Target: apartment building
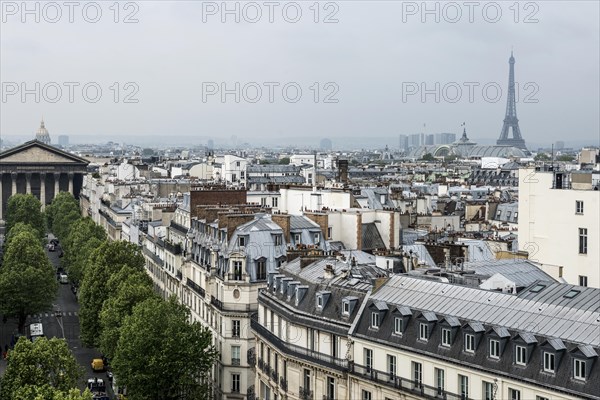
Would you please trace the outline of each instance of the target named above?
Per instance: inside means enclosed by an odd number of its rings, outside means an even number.
[[[600,249],[598,245],[600,234],[600,192],[598,188],[598,179],[600,175],[599,171],[545,171],[528,168],[520,171],[518,214],[519,250],[528,251],[531,259],[543,264],[554,266],[559,270],[559,274],[567,283],[600,288]]]
[[[370,257],[361,252],[354,252],[354,257],[315,257],[298,258],[284,265],[276,272],[269,274],[267,287],[259,292],[259,308],[252,320],[252,331],[256,338],[256,382],[257,394],[260,399],[286,399],[290,400],[323,398],[329,400],[349,398],[350,391],[347,374],[352,343],[348,336],[348,332],[360,313],[362,303],[371,287],[371,280],[387,276],[387,272],[372,263],[358,264],[355,257]]]

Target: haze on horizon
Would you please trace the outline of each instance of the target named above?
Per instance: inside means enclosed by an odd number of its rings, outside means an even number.
[[[102,14],[94,24],[96,5],[81,1],[69,21],[68,9],[57,2],[62,16],[55,23],[56,10],[44,8],[45,3],[27,2],[32,9],[39,4],[39,22],[19,8],[22,3],[3,1],[0,34],[0,79],[3,87],[0,108],[0,136],[33,135],[43,115],[54,141],[58,134],[88,136],[93,141],[125,134],[132,136],[184,136],[227,138],[236,135],[239,142],[252,142],[253,137],[284,145],[287,137],[327,137],[338,143],[347,137],[396,137],[400,134],[450,132],[460,133],[465,121],[470,136],[495,141],[499,136],[505,111],[510,51],[514,48],[516,80],[520,96],[517,109],[521,131],[527,143],[549,143],[559,140],[598,140],[600,129],[600,35],[598,2],[479,2],[472,10],[463,3],[428,2],[430,13],[423,11],[421,2],[361,1],[311,2],[279,2],[271,9],[262,2],[227,2],[230,11],[238,7],[239,13],[224,13],[222,2],[148,1],[121,3],[117,11],[110,3],[98,2]],[[83,96],[82,87],[92,83],[88,100]],[[23,84],[31,92],[22,99]],[[102,96],[94,97],[95,87],[102,89]],[[57,100],[56,86],[62,89],[61,97]],[[221,98],[223,87],[231,91]],[[71,102],[68,88],[74,88]],[[494,91],[501,87],[501,97]]]

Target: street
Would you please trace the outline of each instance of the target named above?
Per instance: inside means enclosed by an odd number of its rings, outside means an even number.
[[[76,297],[71,290],[71,284],[59,284],[58,293],[52,309],[28,317],[26,325],[36,322],[42,322],[44,334],[47,338],[64,338],[78,363],[82,367],[84,372],[79,385],[79,389],[85,389],[88,378],[95,377],[105,379],[110,398],[114,397],[105,373],[96,373],[91,370],[91,360],[100,357],[100,352],[96,349],[83,346],[79,338],[80,331],[79,326],[79,305]],[[0,325],[0,342],[3,350],[6,344],[10,344],[11,336],[17,329],[17,320],[10,317],[7,322]],[[46,252],[52,264],[57,271],[60,266],[60,260],[59,255],[61,250],[59,246],[52,252],[46,248]],[[4,374],[6,367],[6,360],[0,360],[0,376]]]

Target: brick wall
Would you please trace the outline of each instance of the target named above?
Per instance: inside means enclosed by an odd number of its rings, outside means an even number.
[[[330,240],[332,238],[327,237],[328,229],[328,215],[324,213],[307,212],[303,214],[314,222],[318,224],[326,240]]]
[[[272,221],[279,225],[282,229],[283,230],[286,242],[288,243],[291,241],[290,228],[290,220],[291,216],[288,214],[273,214],[271,217]]]

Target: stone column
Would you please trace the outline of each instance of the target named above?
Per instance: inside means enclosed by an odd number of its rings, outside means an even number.
[[[31,194],[31,178],[32,174],[30,173],[26,173],[26,194]]]
[[[69,184],[68,188],[69,194],[70,192],[73,196],[74,194],[74,173],[68,173],[68,180]]]
[[[60,189],[59,186],[60,177],[60,173],[54,173],[54,197],[55,199],[58,194]]]
[[[39,174],[40,178],[40,201],[42,205],[42,210],[46,209],[45,208],[46,202],[46,190],[45,183],[46,175],[45,173],[41,173]]]
[[[12,185],[11,196],[15,194],[17,194],[17,178],[18,176],[16,172],[12,172],[14,173],[11,173]]]
[[[3,175],[4,174],[0,173],[0,220],[3,220],[3,183],[2,181]]]

